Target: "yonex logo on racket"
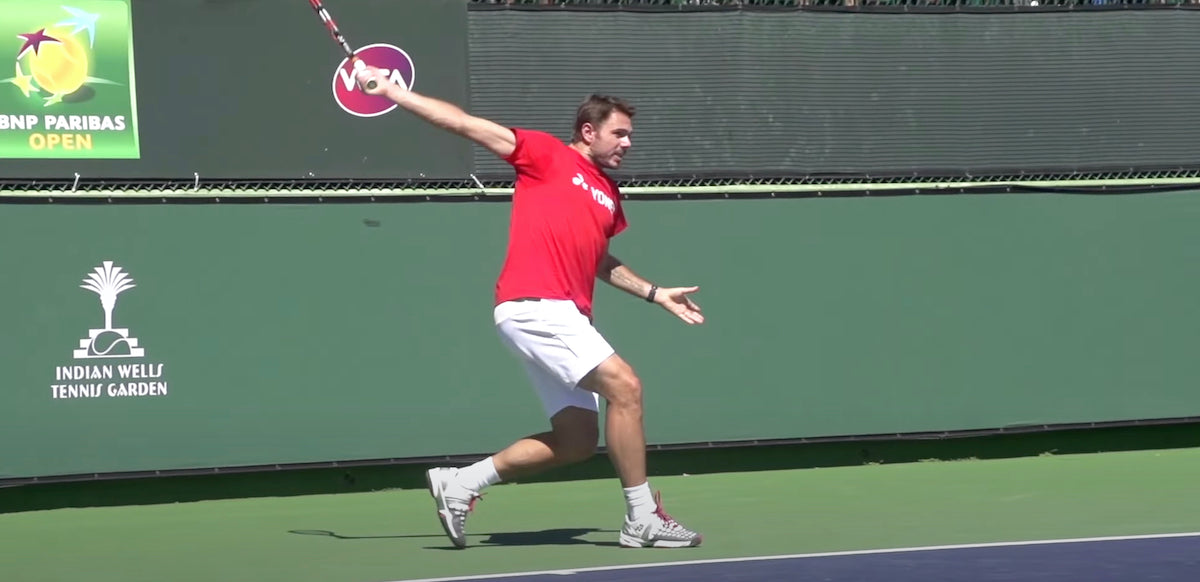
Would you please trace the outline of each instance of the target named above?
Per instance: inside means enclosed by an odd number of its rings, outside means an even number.
[[[339,64],[333,79],[333,91],[336,102],[346,112],[359,117],[373,117],[385,114],[396,108],[396,104],[386,97],[368,95],[359,90],[355,81],[356,72],[354,64],[348,57]],[[393,83],[402,85],[410,89],[415,85],[415,67],[413,61],[406,52],[396,46],[381,43],[364,46],[356,52],[359,59],[369,65],[385,71]]]

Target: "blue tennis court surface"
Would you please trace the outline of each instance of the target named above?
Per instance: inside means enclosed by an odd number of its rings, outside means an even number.
[[[400,582],[446,582],[464,580],[503,580],[507,582],[631,582],[649,580],[656,582],[712,581],[741,582],[811,581],[820,582],[1200,582],[1200,532],[1195,533],[914,548],[665,563],[466,577],[427,579]],[[688,550],[613,550],[617,551],[674,552]]]

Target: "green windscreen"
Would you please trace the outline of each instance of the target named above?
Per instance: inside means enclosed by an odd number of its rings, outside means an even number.
[[[0,342],[0,478],[488,453],[547,425],[533,391],[492,327],[492,288],[503,257],[508,203],[280,204],[8,205],[0,217],[8,251],[0,254]],[[1200,340],[1200,245],[1195,244],[1200,191],[1127,196],[1081,196],[1052,194],[768,200],[627,201],[630,229],[615,239],[611,252],[662,286],[697,285],[707,323],[689,328],[659,308],[599,284],[596,325],[643,378],[648,436],[650,445],[904,433],[1200,416],[1200,361],[1193,353]]]

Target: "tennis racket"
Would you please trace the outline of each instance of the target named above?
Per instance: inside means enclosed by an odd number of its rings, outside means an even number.
[[[328,11],[323,5],[320,0],[309,0],[311,6],[316,12],[335,41],[342,49],[356,70],[362,69],[366,64],[356,54],[344,37],[336,23],[330,15]],[[367,90],[374,90],[377,85],[376,81],[373,79],[367,82]]]

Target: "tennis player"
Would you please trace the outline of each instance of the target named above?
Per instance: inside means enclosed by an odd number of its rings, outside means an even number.
[[[357,74],[362,87],[375,78],[376,89],[363,91],[386,97],[427,122],[476,142],[513,166],[516,172],[506,257],[495,287],[494,322],[501,341],[520,359],[543,405],[552,430],[523,438],[490,457],[464,468],[433,467],[426,475],[444,529],[457,548],[466,547],[465,523],[481,491],[492,484],[590,458],[597,449],[599,397],[607,399],[605,442],[624,491],[627,510],[618,542],[625,547],[686,547],[700,545],[701,535],[682,526],[663,510],[660,493],[653,493],[647,479],[641,380],[593,326],[592,303],[596,279],[661,307],[688,324],[703,324],[701,310],[689,297],[698,287],[659,287],[641,277],[608,252],[609,240],[627,227],[616,183],[605,172],[619,167],[631,146],[633,107],[617,97],[592,95],[579,106],[569,145],[545,132],[503,126],[467,113],[455,105],[422,95],[389,81],[377,68],[369,67]]]

